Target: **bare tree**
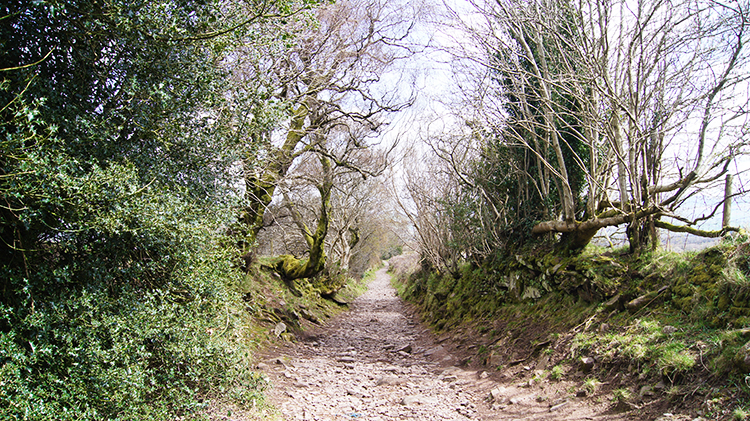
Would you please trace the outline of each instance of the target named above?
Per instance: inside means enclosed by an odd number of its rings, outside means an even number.
[[[324,6],[317,10],[316,21],[293,29],[295,46],[291,55],[278,56],[266,63],[264,67],[253,69],[251,73],[265,72],[271,76],[277,89],[272,94],[280,103],[288,104],[291,115],[284,133],[269,131],[265,139],[257,139],[266,145],[260,150],[250,150],[242,161],[247,205],[240,218],[246,253],[254,245],[259,232],[264,228],[264,213],[276,194],[276,190],[296,160],[307,154],[319,154],[318,162],[325,168],[329,166],[346,167],[350,164],[331,154],[326,144],[326,136],[338,127],[355,127],[375,133],[380,129],[384,114],[401,110],[410,104],[410,98],[403,98],[403,93],[381,89],[382,78],[397,61],[411,55],[405,39],[410,35],[413,21],[404,8],[396,11],[392,4],[377,0],[350,0]],[[353,150],[367,148],[370,137],[361,137],[350,142],[347,147]],[[328,195],[332,186],[324,186]]]
[[[386,151],[355,146],[364,142],[360,136],[370,134],[368,127],[358,132],[345,126],[340,126],[327,133],[316,132],[313,152],[303,155],[279,187],[283,197],[282,205],[286,215],[296,227],[296,231],[306,244],[305,257],[288,254],[280,255],[271,261],[270,266],[285,279],[289,280],[313,277],[326,267],[328,253],[332,251],[338,256],[337,265],[342,270],[347,270],[353,248],[360,239],[359,228],[357,218],[365,216],[367,197],[355,199],[351,195],[370,193],[364,189],[357,189],[384,171],[387,165]],[[343,285],[331,285],[321,282],[320,286],[329,294]],[[332,227],[334,232],[333,241],[329,240],[328,235]]]
[[[397,202],[402,213],[410,220],[416,231],[416,239],[423,262],[429,266],[454,274],[458,273],[459,265],[464,254],[463,246],[467,244],[466,239],[468,232],[465,228],[467,221],[458,214],[456,204],[460,203],[461,187],[452,169],[446,162],[428,153],[419,155],[412,153],[406,164],[405,184],[402,189],[393,185],[392,194]]]
[[[747,152],[748,108],[748,37],[750,4],[741,1],[730,4],[702,0],[634,2],[620,0],[596,1],[539,0],[533,1],[500,0],[473,4],[484,18],[479,26],[473,21],[469,31],[485,55],[470,57],[470,62],[484,67],[490,85],[483,88],[505,99],[501,107],[488,112],[482,130],[503,158],[514,162],[499,163],[517,174],[519,184],[518,194],[538,199],[548,212],[547,219],[533,225],[533,234],[563,233],[563,238],[572,249],[584,247],[601,227],[627,225],[632,249],[656,243],[656,227],[715,237],[736,229],[728,225],[712,232],[696,228],[696,224],[713,216],[726,200],[720,192],[714,206],[698,218],[689,219],[679,215],[680,207],[693,197],[720,184],[733,169],[730,164]],[[666,217],[679,221],[680,225],[664,222]]]
[[[332,200],[332,205],[334,216],[331,226],[334,235],[330,238],[329,246],[336,259],[337,266],[343,271],[348,271],[357,246],[366,243],[374,233],[377,224],[368,223],[378,219],[377,214],[387,210],[383,203],[383,189],[381,181],[374,177],[364,177],[357,171],[350,170],[341,172],[335,185]],[[380,174],[385,167],[385,155],[381,151],[368,150],[360,152],[356,159],[358,168],[370,168]]]

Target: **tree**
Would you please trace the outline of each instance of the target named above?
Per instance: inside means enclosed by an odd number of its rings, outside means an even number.
[[[247,205],[240,219],[246,257],[254,245],[259,233],[264,227],[264,215],[282,181],[298,161],[308,154],[315,154],[324,172],[333,167],[350,168],[367,173],[348,160],[351,152],[367,148],[369,136],[349,137],[339,156],[329,146],[328,136],[333,132],[362,131],[377,133],[381,126],[383,114],[397,111],[408,105],[410,100],[401,98],[401,93],[383,90],[379,83],[388,70],[399,60],[411,54],[404,41],[410,34],[412,23],[402,10],[396,11],[384,2],[372,1],[347,1],[319,8],[317,15],[319,26],[298,28],[300,33],[291,55],[287,55],[269,64],[268,70],[277,81],[276,98],[290,104],[290,119],[278,145],[273,144],[271,132],[266,136],[262,151],[251,156],[262,158],[242,161]],[[332,187],[325,182],[318,191],[323,202],[316,232],[308,230],[306,238],[311,246],[309,258],[302,269],[286,257],[287,268],[282,264],[277,267],[283,275],[291,278],[306,277],[319,271],[322,265],[312,261],[324,256],[321,248],[328,230],[327,205]],[[318,240],[314,239],[319,234],[323,237]]]
[[[416,231],[416,240],[425,265],[454,274],[458,273],[459,265],[469,248],[466,240],[471,236],[473,218],[470,201],[462,188],[461,181],[455,176],[457,167],[448,165],[446,160],[431,154],[420,156],[412,153],[405,176],[406,180],[402,194],[398,191],[393,192],[401,211],[412,223]]]
[[[332,196],[332,208],[334,215],[331,226],[333,235],[329,242],[332,253],[335,257],[335,263],[341,271],[349,271],[350,265],[358,247],[372,241],[374,236],[378,234],[380,214],[387,213],[388,206],[383,201],[384,192],[382,181],[378,178],[370,176],[362,176],[359,171],[345,170],[338,177]],[[368,169],[371,174],[376,174],[380,176],[387,163],[385,152],[369,149],[360,152],[356,160],[358,168]]]
[[[356,167],[343,167],[332,165],[331,172],[333,180],[330,197],[329,228],[325,239],[326,261],[325,273],[334,277],[338,274],[359,276],[381,258],[382,246],[388,242],[387,235],[393,228],[393,216],[383,184],[381,172],[388,164],[384,150],[371,148],[356,150],[356,156],[348,157],[347,162],[356,163]],[[308,155],[299,161],[279,188],[283,196],[266,210],[266,227],[258,237],[258,253],[264,255],[289,255],[299,257],[310,253],[310,248],[304,236],[312,234],[309,227],[318,222],[323,208],[319,186],[324,178],[324,168],[313,153]],[[361,171],[367,171],[364,176]]]
[[[686,201],[723,180],[736,158],[746,153],[747,143],[741,134],[747,130],[747,110],[742,105],[747,79],[748,3],[728,6],[720,3],[696,1],[673,2],[500,1],[474,5],[485,18],[484,29],[472,29],[487,58],[481,61],[506,104],[483,123],[490,147],[503,151],[501,157],[517,170],[524,189],[530,188],[537,200],[552,198],[552,203],[541,202],[548,215],[533,226],[532,234],[562,233],[565,244],[574,250],[585,246],[601,227],[627,225],[632,250],[656,243],[656,228],[691,232],[697,235],[717,236],[737,228],[727,227],[714,231],[699,230],[692,226],[714,214],[725,200],[720,194],[716,206],[700,217],[692,220],[679,216],[679,209]],[[682,227],[661,221],[665,216],[684,222]],[[487,196],[504,195],[512,190],[487,192]]]
[[[369,128],[365,127],[358,131],[342,126],[324,135],[318,133],[314,153],[304,154],[280,186],[283,198],[281,206],[285,213],[274,216],[274,222],[286,217],[291,220],[307,246],[304,251],[308,257],[300,259],[292,255],[280,255],[270,265],[285,279],[290,280],[313,277],[326,267],[328,251],[338,252],[337,270],[347,270],[352,248],[359,239],[358,227],[353,217],[348,219],[346,214],[354,214],[359,207],[348,201],[342,201],[342,190],[352,195],[356,186],[372,180],[383,172],[387,165],[386,152],[379,153],[369,148],[358,146],[365,143],[361,136],[371,135]],[[329,293],[343,285],[328,285],[321,281],[321,287]],[[336,234],[332,243],[327,237],[332,226]],[[315,230],[311,229],[310,220],[315,222]],[[350,205],[355,205],[352,209],[345,209]]]
[[[235,317],[227,314],[224,302],[236,298],[228,287],[235,275],[216,235],[228,212],[227,173],[234,137],[208,121],[227,106],[227,74],[220,64],[232,55],[237,41],[304,6],[282,1],[248,2],[26,1],[5,2],[0,8],[0,310],[0,346],[3,350],[0,395],[0,419],[163,419],[181,417],[198,406],[198,397],[217,382],[244,377],[226,342],[211,336],[220,314],[226,331]]]

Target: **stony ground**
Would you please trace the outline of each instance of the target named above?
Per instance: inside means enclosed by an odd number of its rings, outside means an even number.
[[[351,310],[328,322],[325,326],[310,331],[298,342],[269,349],[257,367],[270,377],[273,387],[269,393],[269,400],[280,412],[284,420],[467,420],[608,420],[625,419],[624,415],[613,411],[611,402],[602,402],[576,397],[575,386],[542,379],[538,372],[535,377],[532,367],[522,367],[514,376],[464,368],[460,356],[448,350],[455,350],[446,340],[441,343],[407,311],[406,305],[398,299],[383,268],[369,286],[369,290],[352,303]]]

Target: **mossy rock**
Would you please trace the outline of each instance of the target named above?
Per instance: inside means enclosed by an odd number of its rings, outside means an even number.
[[[585,276],[577,272],[565,271],[559,274],[555,277],[558,281],[558,288],[563,291],[568,292],[572,292],[586,283],[587,280]]]
[[[736,366],[741,372],[746,373],[750,373],[750,341],[738,350],[735,356],[734,361]]]

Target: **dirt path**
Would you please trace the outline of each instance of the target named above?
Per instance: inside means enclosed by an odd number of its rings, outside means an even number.
[[[298,343],[270,350],[259,367],[269,375],[273,385],[268,398],[282,413],[284,420],[468,420],[549,420],[620,419],[617,414],[607,412],[608,402],[592,407],[575,397],[569,386],[546,381],[534,382],[532,373],[498,381],[499,374],[460,369],[458,358],[447,350],[452,348],[448,342],[438,343],[433,335],[410,316],[390,285],[388,275],[383,268],[369,286],[369,290],[353,303],[350,311],[335,318],[324,326],[308,333],[308,338]]]

